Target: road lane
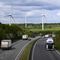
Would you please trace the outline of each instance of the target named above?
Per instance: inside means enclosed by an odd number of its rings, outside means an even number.
[[[60,60],[60,55],[56,53],[58,52],[54,51],[47,51],[45,48],[45,40],[47,39],[42,38],[44,39],[41,39],[37,41],[34,49],[33,48],[34,52],[32,54],[32,60]]]
[[[30,41],[26,40],[24,41],[22,40],[19,41],[13,44],[12,49],[8,50],[1,50],[0,48],[0,60],[15,60],[16,57],[24,45]]]
[[[20,52],[23,47],[29,42],[31,42],[28,40],[20,40],[12,44],[12,49],[8,50],[4,50],[0,49],[0,60],[15,60],[17,56]],[[34,38],[31,38],[31,41],[34,40],[39,39],[41,37],[39,36],[38,36]]]

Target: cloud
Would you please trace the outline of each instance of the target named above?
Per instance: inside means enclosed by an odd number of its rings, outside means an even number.
[[[53,21],[51,20],[55,20],[55,21],[59,19],[55,14],[60,14],[59,12],[57,13],[56,13],[59,9],[60,11],[60,5],[58,5],[54,3],[52,3],[53,1],[54,2],[53,0],[52,1],[51,3],[51,1],[43,0],[42,1],[38,0],[0,0],[1,1],[0,4],[0,21],[4,23],[9,23],[10,22],[10,18],[9,17],[5,17],[10,14],[14,17],[15,21],[15,23],[20,23],[18,22],[23,23],[24,23],[25,16],[27,12],[31,12],[34,14],[32,16],[27,18],[28,19],[28,23],[29,22],[34,22],[35,19],[35,22],[38,22],[41,20],[40,14],[42,14],[42,13],[47,15],[46,18],[48,21],[49,22]],[[23,3],[23,1],[24,1],[24,2]],[[32,20],[33,20],[34,21],[32,21]],[[37,21],[37,20],[38,20],[39,21]]]
[[[34,6],[34,7],[38,7],[38,9],[42,9],[51,10],[60,9],[60,2],[59,4],[60,1],[54,0],[48,1],[50,0],[0,0],[2,2],[6,4],[6,5],[10,5],[14,7],[14,6],[18,6],[21,7],[21,5],[24,9],[23,10],[27,11],[27,9],[29,9]],[[26,9],[24,8],[29,7]]]
[[[60,12],[56,12],[58,13],[55,15],[60,16]]]

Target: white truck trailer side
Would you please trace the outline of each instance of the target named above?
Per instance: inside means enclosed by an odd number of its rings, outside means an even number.
[[[12,43],[11,40],[2,40],[1,43],[1,48],[10,48]]]

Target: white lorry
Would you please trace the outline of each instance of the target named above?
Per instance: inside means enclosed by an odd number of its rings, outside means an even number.
[[[11,46],[12,43],[11,40],[2,40],[1,43],[1,48],[11,48],[12,44]]]
[[[28,38],[28,35],[22,35],[22,39],[25,40],[29,39]]]
[[[52,38],[51,37],[47,39],[46,42],[46,49],[49,50],[54,50],[54,42]]]

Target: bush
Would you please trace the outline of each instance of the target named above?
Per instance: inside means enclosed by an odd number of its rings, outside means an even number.
[[[18,26],[13,24],[10,26],[7,24],[0,24],[0,41],[3,39],[13,39],[11,40],[21,39],[21,37],[23,33],[23,29]]]
[[[56,33],[56,38],[54,39],[55,41],[55,48],[59,50],[60,50],[60,31],[59,31],[57,32]]]

